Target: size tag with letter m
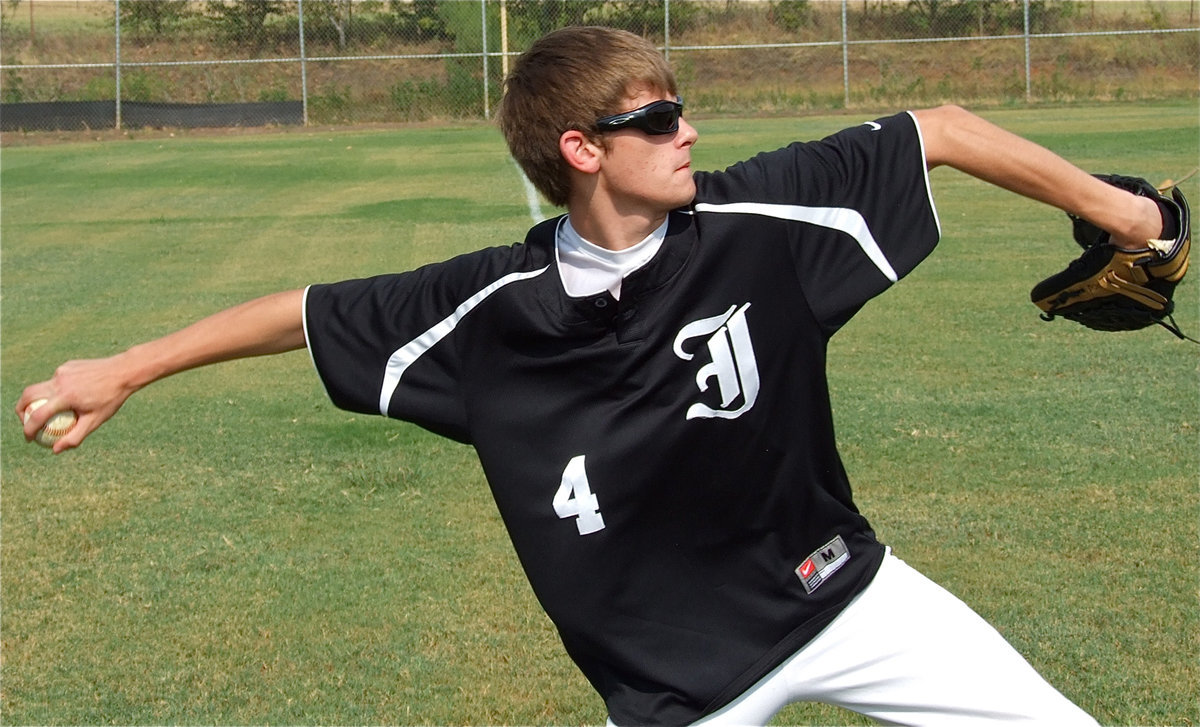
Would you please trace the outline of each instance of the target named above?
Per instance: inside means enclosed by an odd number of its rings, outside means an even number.
[[[849,552],[840,534],[810,555],[795,571],[808,593],[812,593],[847,562],[850,558]]]

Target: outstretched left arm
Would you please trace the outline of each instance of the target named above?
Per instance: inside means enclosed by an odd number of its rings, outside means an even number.
[[[946,165],[1008,190],[1053,206],[1087,220],[1109,232],[1115,244],[1132,249],[1145,247],[1147,240],[1159,238],[1162,231],[1162,217],[1156,203],[1149,198],[1135,195],[1099,180],[1044,147],[1009,132],[957,106],[949,105],[914,112],[921,129],[928,167]]]

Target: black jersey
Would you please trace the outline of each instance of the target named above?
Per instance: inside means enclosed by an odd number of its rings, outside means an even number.
[[[332,400],[340,407],[407,420],[475,447],[520,562],[570,655],[604,699],[614,723],[688,723],[728,703],[814,636],[872,579],[884,552],[855,503],[835,443],[825,371],[826,342],[863,304],[905,274],[933,249],[939,235],[916,120],[901,114],[756,157],[721,172],[697,173],[694,204],[671,213],[666,237],[656,257],[625,279],[619,301],[606,293],[575,299],[565,294],[555,262],[556,218],[533,227],[523,244],[486,249],[406,273],[309,288],[306,298],[306,336],[315,364]]]

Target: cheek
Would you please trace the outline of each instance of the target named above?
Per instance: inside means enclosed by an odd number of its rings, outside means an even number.
[[[678,167],[677,163],[672,159],[668,159],[664,157],[655,156],[644,160],[643,171],[649,176],[653,176],[660,180],[673,175]]]

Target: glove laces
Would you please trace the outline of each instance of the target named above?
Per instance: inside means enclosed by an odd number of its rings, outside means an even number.
[[[1173,334],[1179,339],[1189,341],[1200,346],[1200,341],[1185,334],[1179,328],[1171,314],[1167,314],[1165,317],[1166,320],[1158,319],[1155,322]]]

